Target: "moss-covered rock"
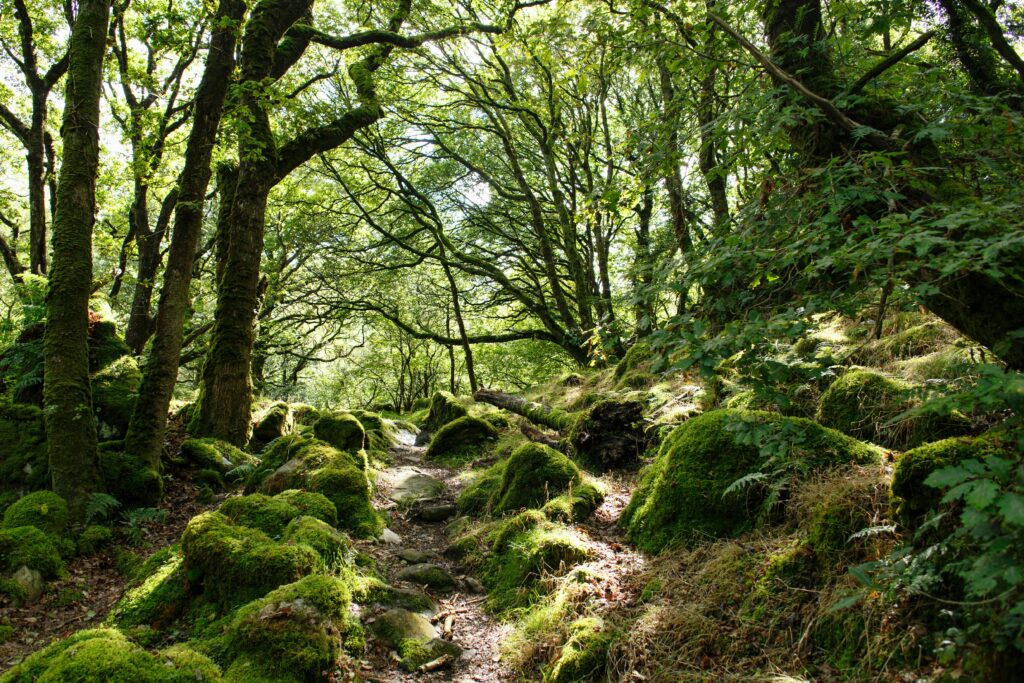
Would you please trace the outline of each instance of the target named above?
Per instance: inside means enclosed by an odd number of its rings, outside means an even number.
[[[607,653],[612,641],[612,635],[605,625],[604,620],[599,617],[585,617],[576,620],[568,627],[569,638],[562,647],[558,658],[550,668],[544,672],[544,683],[575,683],[601,680],[606,667]]]
[[[565,492],[550,500],[543,506],[542,510],[549,519],[569,523],[583,520],[590,516],[604,501],[604,493],[603,488],[593,481],[584,479],[579,485],[572,485]]]
[[[117,602],[107,618],[107,623],[126,629],[143,626],[159,630],[167,627],[184,612],[188,604],[187,577],[184,567],[184,558],[179,549],[174,548],[156,553],[143,568],[143,578],[132,585]]]
[[[467,408],[448,392],[441,391],[434,394],[431,400],[428,414],[421,427],[426,431],[432,433],[436,432],[448,423],[468,414]]]
[[[100,471],[108,492],[128,507],[151,505],[159,501],[163,493],[163,481],[159,473],[140,459],[123,452],[123,442],[116,441],[99,444],[99,461]]]
[[[320,418],[320,411],[315,407],[311,405],[303,403],[294,403],[290,405],[291,414],[294,424],[298,426],[310,427]]]
[[[425,455],[428,460],[442,459],[449,460],[463,460],[479,455],[484,447],[498,438],[498,430],[485,420],[467,415],[448,422],[436,432]]]
[[[9,574],[24,566],[41,573],[44,578],[53,579],[64,575],[65,567],[54,538],[32,525],[0,529],[0,565]]]
[[[202,586],[205,594],[224,607],[234,606],[262,596],[278,586],[294,581],[313,572],[320,560],[314,550],[304,545],[292,545],[276,542],[260,530],[236,525],[225,515],[215,512],[208,512],[197,516],[189,522],[182,536],[181,545],[188,576]]]
[[[362,425],[355,416],[347,412],[340,412],[321,416],[314,426],[314,433],[316,438],[329,444],[339,450],[349,452],[356,452],[362,449],[365,443],[365,431]]]
[[[48,460],[44,420],[42,410],[34,405],[15,403],[8,403],[0,400],[0,487],[18,490],[36,490],[46,487],[49,483]]]
[[[321,558],[325,566],[334,567],[344,563],[346,556],[350,553],[352,546],[351,540],[347,536],[320,518],[302,515],[293,519],[289,523],[284,532],[282,540],[287,543],[304,544],[312,548]]]
[[[615,368],[614,377],[617,381],[622,379],[626,374],[649,362],[653,356],[652,351],[647,342],[643,340],[639,340],[631,346],[618,363]]]
[[[90,555],[96,553],[110,545],[113,540],[113,532],[109,527],[100,525],[90,525],[83,530],[77,541],[77,547],[80,554],[85,555]]]
[[[312,442],[308,439],[296,434],[289,434],[275,440],[266,446],[259,454],[259,462],[247,480],[245,490],[249,492],[256,491],[267,478],[288,461],[296,458],[301,451]],[[280,491],[262,491],[266,493],[275,493]]]
[[[351,596],[346,582],[336,577],[321,575],[312,575],[276,589],[265,596],[242,607],[213,633],[203,648],[211,653],[215,660],[228,667],[227,678],[235,680],[265,680],[276,676],[295,681],[324,681],[323,672],[331,669],[339,653],[340,635],[344,633]],[[249,678],[239,678],[240,671],[249,671]]]
[[[47,533],[59,536],[66,531],[68,524],[68,510],[66,501],[57,494],[50,491],[37,491],[24,496],[10,506],[4,513],[2,527],[9,528],[28,526],[33,526]]]
[[[490,505],[491,509],[496,512],[514,511],[523,508],[537,507],[566,490],[572,484],[579,484],[582,477],[577,466],[564,455],[549,447],[535,443],[528,443],[515,450],[505,463],[502,473],[501,481],[495,490]]]
[[[548,521],[542,512],[531,510],[506,520],[489,532],[487,540],[491,550],[483,559],[482,573],[483,581],[489,590],[488,605],[497,612],[531,603],[540,589],[539,579],[546,575],[562,575],[589,558],[587,548],[582,538],[571,528]]]
[[[289,432],[292,426],[292,418],[289,404],[282,402],[277,402],[268,407],[260,416],[253,430],[251,443],[258,446],[269,443]]]
[[[467,485],[460,494],[457,503],[458,509],[464,514],[471,514],[486,512],[496,490],[500,487],[507,460],[500,460],[493,465],[483,470],[475,472]]]
[[[294,493],[307,498],[316,497],[318,500],[307,506],[307,510],[300,510],[281,494],[272,498],[263,494],[254,494],[230,498],[221,505],[219,512],[232,520],[234,524],[260,530],[273,537],[280,536],[290,521],[301,515],[306,514],[326,517],[325,521],[330,523],[336,519],[336,512],[333,505],[323,495],[296,491]]]
[[[704,539],[734,536],[753,527],[764,494],[757,488],[748,488],[737,494],[725,495],[726,489],[740,478],[760,470],[766,459],[752,435],[759,435],[763,439],[784,439],[788,447],[787,460],[795,464],[794,470],[805,473],[847,463],[876,461],[882,453],[876,448],[802,418],[784,418],[776,413],[726,410],[710,411],[692,419],[675,429],[663,443],[655,460],[645,471],[631,501],[620,519],[632,540],[642,549],[656,553],[672,543],[689,543]]]
[[[357,410],[351,412],[357,418],[363,427],[366,437],[365,448],[371,451],[384,452],[397,443],[395,431],[391,423],[378,413],[369,411]]]
[[[97,417],[97,427],[98,435],[101,440],[124,439],[134,409],[142,379],[142,374],[135,359],[129,355],[116,359],[92,377],[91,384],[93,404]]]
[[[223,475],[241,466],[255,466],[258,461],[253,456],[230,444],[221,440],[213,438],[195,438],[184,441],[181,445],[181,456],[191,465],[199,469],[214,469]]]
[[[350,532],[360,538],[377,536],[384,529],[384,522],[381,516],[372,505],[370,488],[365,474],[354,466],[341,463],[335,463],[326,467],[312,471],[308,478],[308,488],[312,491],[320,493],[333,503],[338,512],[338,527]]]
[[[992,431],[976,438],[951,438],[923,445],[906,452],[897,459],[891,482],[891,499],[896,518],[909,529],[914,529],[923,522],[930,511],[938,509],[943,493],[940,489],[929,486],[924,482],[931,474],[943,468],[956,465],[968,459],[983,460],[991,455],[1013,460],[1020,457],[1011,438],[1007,434],[997,431]]]
[[[914,386],[872,371],[856,369],[845,373],[836,380],[821,397],[817,417],[818,422],[854,437],[891,448],[902,449],[914,447],[922,443],[960,434],[970,427],[963,416],[945,416],[925,415],[904,418],[897,421],[898,416],[920,403],[912,397]]]
[[[420,666],[445,655],[456,657],[461,653],[461,649],[453,643],[440,639],[436,630],[427,619],[418,614],[402,609],[393,609],[386,612],[376,619],[373,625],[374,634],[399,654],[401,667],[410,672],[416,671]]]
[[[196,681],[221,681],[220,670],[211,660],[183,645],[175,646],[156,654],[148,653],[115,629],[103,628],[80,631],[65,639],[52,644],[32,655],[0,677],[2,683],[28,683],[32,681],[48,681],[64,683],[99,681],[110,683],[192,683]]]

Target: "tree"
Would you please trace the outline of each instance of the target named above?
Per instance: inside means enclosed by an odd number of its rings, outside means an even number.
[[[92,285],[91,235],[95,217],[95,189],[99,150],[99,108],[105,47],[110,8],[108,0],[81,0],[72,30],[68,54],[68,71],[63,127],[64,149],[57,187],[53,231],[53,260],[47,297],[47,320],[44,339],[45,382],[44,386],[45,418],[50,469],[54,490],[67,500],[73,513],[80,518],[90,493],[102,488],[98,469],[96,425],[92,407],[89,373],[88,331],[89,327],[89,297]]]

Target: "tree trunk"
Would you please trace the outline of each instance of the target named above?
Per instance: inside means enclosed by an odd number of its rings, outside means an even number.
[[[665,158],[663,172],[669,204],[673,233],[680,251],[684,259],[692,251],[692,240],[687,223],[687,209],[678,164],[679,142],[677,129],[679,125],[675,90],[670,71],[663,58],[659,57],[658,64],[662,102],[662,123],[665,133],[663,154]],[[686,307],[686,292],[679,292],[677,302],[677,314],[684,314]]]
[[[640,204],[636,208],[638,223],[636,233],[637,242],[634,263],[634,289],[636,300],[634,308],[635,326],[635,336],[639,339],[647,336],[656,327],[656,316],[653,293],[649,290],[654,281],[654,262],[651,254],[650,231],[654,195],[653,188],[647,186],[644,190]]]
[[[244,0],[221,0],[216,16],[204,73],[196,94],[192,127],[188,140],[174,215],[174,226],[154,328],[154,340],[145,368],[143,380],[126,439],[125,451],[144,459],[154,468],[159,466],[169,407],[177,377],[183,338],[184,322],[190,299],[189,292],[195,255],[202,229],[203,205],[211,174],[211,158],[233,69],[237,27],[244,15],[246,7]]]
[[[53,260],[47,297],[47,323],[44,335],[44,396],[49,463],[54,490],[68,501],[74,518],[81,519],[90,493],[103,488],[98,468],[96,422],[92,407],[89,371],[88,335],[89,319],[88,303],[92,285],[92,231],[95,218],[95,186],[98,169],[99,107],[109,11],[109,0],[80,0],[70,40],[68,74],[63,125],[64,151],[57,189],[57,208],[53,224]]]
[[[574,418],[574,414],[542,405],[528,400],[522,397],[490,389],[482,388],[473,393],[476,401],[487,403],[522,416],[536,423],[558,431],[564,431],[570,428]]]
[[[270,124],[262,89],[271,72],[277,47],[285,32],[309,10],[312,0],[263,0],[254,9],[246,29],[240,64],[241,108],[248,120],[248,131],[239,142],[239,161],[234,196],[226,227],[227,250],[218,286],[215,320],[209,352],[203,370],[196,433],[218,438],[238,446],[245,446],[250,435],[252,383],[251,372],[260,268],[265,230],[265,214],[269,193],[279,179],[277,172],[278,150]]]

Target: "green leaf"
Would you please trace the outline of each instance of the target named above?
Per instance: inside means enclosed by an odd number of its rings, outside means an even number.
[[[1009,492],[1001,496],[995,504],[1000,514],[1007,523],[1019,526],[1024,526],[1024,496],[1017,493]]]

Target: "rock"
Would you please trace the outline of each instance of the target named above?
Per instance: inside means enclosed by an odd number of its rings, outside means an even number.
[[[477,594],[482,594],[486,593],[486,587],[477,579],[474,577],[468,576],[463,579],[463,584],[468,591]]]
[[[427,446],[430,442],[432,437],[432,433],[425,430],[422,430],[416,434],[414,442],[414,446]]]
[[[397,649],[401,641],[409,639],[424,641],[428,641],[438,637],[438,632],[428,619],[419,614],[403,609],[396,608],[387,611],[374,622],[373,629],[379,638],[392,647]]]
[[[260,487],[261,492],[269,494],[276,494],[293,487],[299,473],[304,467],[304,461],[300,458],[292,458],[279,467],[263,481]]]
[[[22,591],[24,603],[32,603],[39,599],[45,590],[45,582],[41,572],[23,565],[13,574],[12,578]]]
[[[445,569],[438,565],[430,563],[421,563],[406,567],[399,571],[397,575],[398,579],[442,590],[453,589],[457,584],[455,578]]]
[[[410,564],[419,564],[427,562],[438,557],[437,553],[432,551],[421,551],[414,549],[404,549],[398,553],[399,558]]]
[[[426,505],[416,508],[412,513],[414,518],[427,522],[441,522],[450,518],[456,514],[458,508],[453,504],[433,504],[431,505]]]
[[[434,499],[444,491],[444,483],[433,477],[422,473],[414,467],[401,467],[395,469],[392,480],[393,487],[390,498],[397,503],[404,503]]]
[[[456,659],[462,653],[461,648],[453,643],[440,639],[434,626],[425,618],[418,614],[400,609],[393,609],[385,613],[374,622],[373,629],[375,635],[390,647],[397,651],[401,659],[401,667],[411,672],[423,665],[446,655]]]
[[[402,541],[400,536],[396,533],[388,528],[385,528],[382,533],[381,539],[385,544],[392,545],[399,545]]]

